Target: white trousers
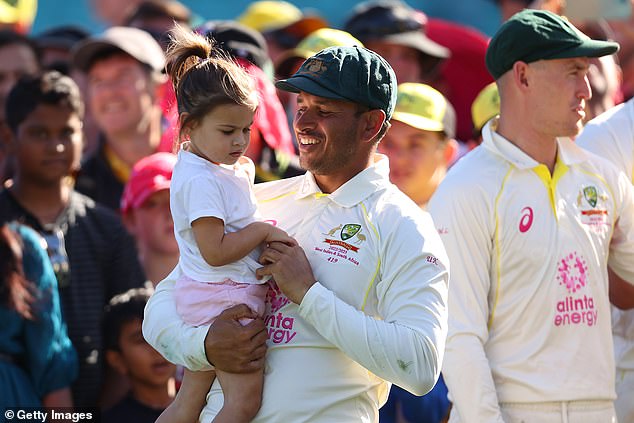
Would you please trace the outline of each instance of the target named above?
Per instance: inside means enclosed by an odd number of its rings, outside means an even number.
[[[616,415],[619,423],[634,423],[634,370],[627,370],[617,369],[616,374],[616,388],[617,398],[615,402]]]

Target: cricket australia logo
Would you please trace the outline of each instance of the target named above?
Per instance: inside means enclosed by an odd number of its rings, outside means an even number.
[[[585,199],[593,208],[596,207],[597,203],[598,196],[596,187],[592,186],[588,186],[588,187],[583,188],[583,195]]]
[[[342,240],[345,241],[353,237],[358,233],[361,228],[361,225],[357,224],[347,224],[342,227],[340,235]]]
[[[351,242],[358,245],[366,241],[366,236],[360,232],[362,232],[362,226],[359,224],[339,224],[339,225],[331,229],[326,233],[324,233],[327,237],[324,242],[333,246],[342,247],[350,251],[357,252],[360,248],[351,244]],[[339,232],[339,239],[331,239],[336,237],[337,232]]]

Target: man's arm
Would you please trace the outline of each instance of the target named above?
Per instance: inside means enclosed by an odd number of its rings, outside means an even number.
[[[254,318],[253,314],[247,306],[239,305],[226,310],[210,325],[195,327],[185,324],[177,313],[172,292],[180,272],[178,265],[173,272],[157,286],[145,309],[143,324],[143,334],[146,340],[169,361],[183,365],[192,371],[209,370],[214,368],[210,362],[217,368],[228,372],[241,373],[250,372],[263,368],[267,335],[262,319],[256,319],[246,326],[242,326],[238,320],[243,317]]]
[[[491,371],[491,367],[485,352],[484,347],[489,335],[488,328],[490,309],[488,298],[491,283],[489,270],[491,261],[493,231],[491,213],[483,199],[481,205],[474,200],[474,196],[464,192],[457,192],[446,179],[433,196],[429,205],[429,210],[438,229],[452,264],[451,281],[449,285],[449,327],[443,373],[454,408],[453,413],[458,413],[462,422],[502,422],[496,390]]]
[[[308,322],[326,339],[355,361],[376,375],[416,394],[421,395],[432,389],[438,377],[442,361],[447,324],[447,314],[446,307],[448,272],[445,252],[429,218],[421,222],[402,218],[398,233],[388,236],[392,231],[386,231],[385,249],[381,261],[382,265],[381,280],[375,280],[371,288],[376,294],[378,301],[378,312],[382,319],[370,316],[339,299],[336,294],[316,281],[302,248],[276,244],[263,253],[261,261],[271,263],[258,270],[259,275],[271,274],[280,288],[290,300],[299,304],[299,313]],[[422,236],[420,230],[423,225],[427,228],[427,240]]]

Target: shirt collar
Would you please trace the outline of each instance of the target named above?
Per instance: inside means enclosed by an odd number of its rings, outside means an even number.
[[[497,132],[495,130],[497,127],[497,118],[489,121],[482,130],[483,139],[482,146],[505,159],[519,169],[531,169],[537,167],[539,163]],[[557,160],[569,166],[583,162],[588,161],[588,155],[568,137],[557,138],[558,148],[558,155]]]
[[[353,207],[361,202],[381,188],[389,185],[389,163],[388,159],[385,155],[376,153],[374,156],[374,163],[356,175],[331,194],[326,194],[322,193],[315,180],[314,176],[311,172],[307,172],[303,175],[298,192],[295,196],[298,199],[314,196],[316,197],[327,196],[334,202],[343,207]]]

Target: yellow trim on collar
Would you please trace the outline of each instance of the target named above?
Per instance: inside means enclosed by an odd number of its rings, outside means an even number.
[[[116,179],[125,184],[129,179],[132,171],[132,167],[130,166],[118,156],[116,154],[107,144],[104,144],[104,154],[107,161]]]

